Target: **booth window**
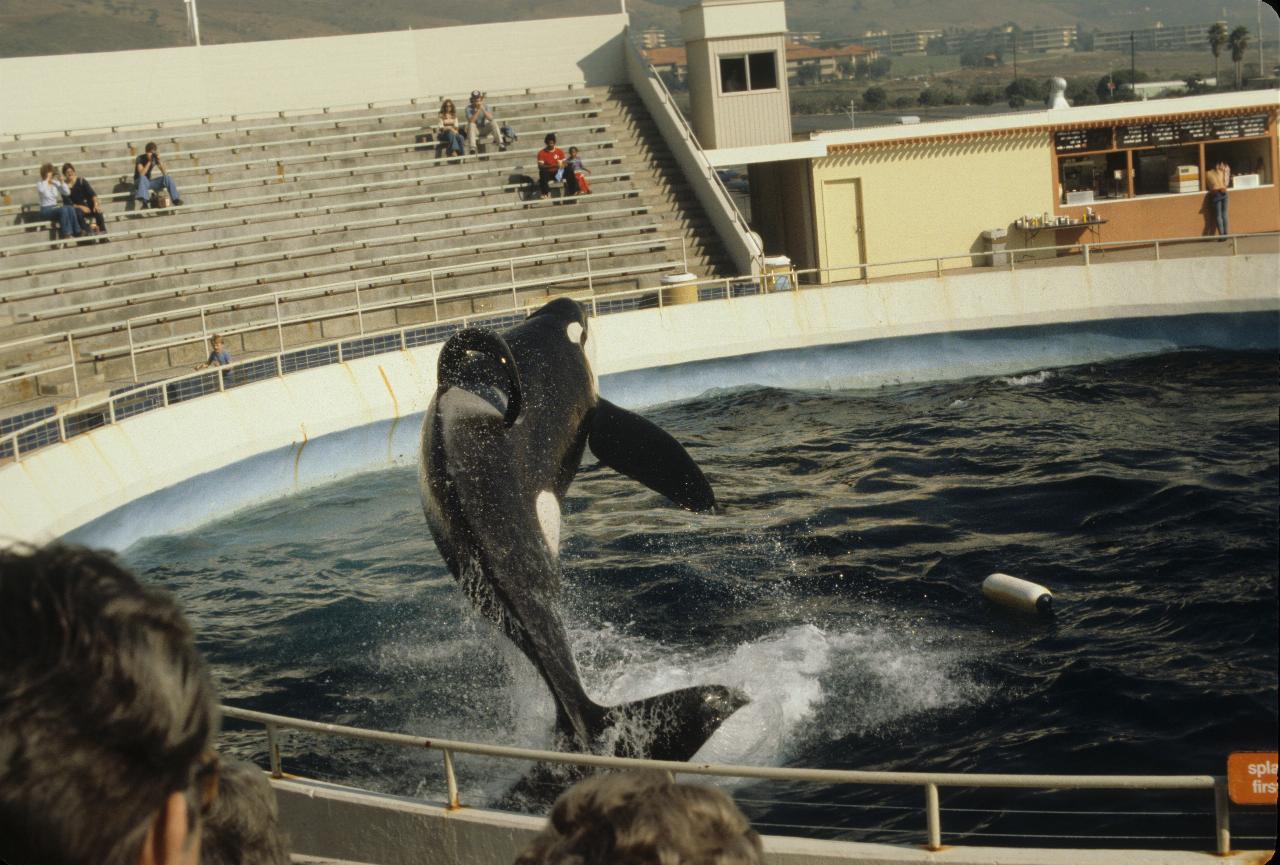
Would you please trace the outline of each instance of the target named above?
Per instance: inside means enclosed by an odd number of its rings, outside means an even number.
[[[778,84],[776,52],[770,51],[731,56],[719,56],[721,93],[729,93],[776,89]]]

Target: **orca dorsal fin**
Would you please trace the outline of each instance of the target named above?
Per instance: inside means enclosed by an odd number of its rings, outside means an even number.
[[[669,434],[653,423],[634,413],[621,408],[600,398],[592,416],[588,441],[591,451],[601,463],[639,482],[684,508],[698,512],[716,509],[715,493],[702,472],[684,448]]]

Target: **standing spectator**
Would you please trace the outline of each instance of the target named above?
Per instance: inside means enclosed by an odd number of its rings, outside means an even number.
[[[202,818],[217,798],[218,759],[210,749],[218,727],[216,694],[186,619],[168,592],[145,586],[108,555],[76,547],[53,545],[41,549],[0,552],[0,861],[54,865],[193,865],[198,861]]]
[[[69,196],[71,191],[63,179],[59,177],[52,163],[45,163],[40,168],[41,179],[36,185],[39,198],[40,212],[41,219],[57,220],[61,238],[79,237],[81,233],[80,222],[75,207],[63,203],[63,196]]]
[[[568,157],[565,162],[564,172],[566,181],[571,185],[566,189],[571,194],[590,194],[590,187],[585,175],[590,174],[589,169],[585,168],[577,147],[570,147]]]
[[[224,342],[221,334],[214,334],[212,338],[212,345],[210,353],[206,361],[193,368],[196,370],[201,370],[213,366],[222,366],[230,364],[231,360],[230,354],[224,347]]]
[[[137,158],[135,166],[136,189],[135,196],[143,207],[148,206],[151,192],[162,188],[167,190],[173,204],[179,206],[182,202],[175,183],[167,173],[159,156],[157,146],[153,141],[145,144],[144,153]],[[160,171],[159,177],[151,177],[154,170]]]
[[[223,758],[221,765],[218,796],[206,819],[201,844],[200,865],[289,865],[290,858],[285,841],[278,830],[278,809],[275,794],[264,772],[254,764],[239,760]]]
[[[453,156],[462,156],[464,147],[462,135],[459,130],[455,106],[451,99],[445,99],[441,104],[439,112],[438,141],[447,145],[448,155]]]
[[[549,198],[549,184],[564,167],[565,153],[555,145],[557,140],[555,133],[548,133],[544,139],[544,148],[538,152],[537,157],[539,176],[538,181],[540,197],[544,199]]]
[[[485,104],[485,95],[476,89],[471,95],[466,112],[467,125],[466,130],[468,150],[473,154],[477,153],[478,141],[479,136],[488,136],[494,145],[504,152],[506,148],[501,136],[499,125],[495,120],[493,112]]]
[[[1206,172],[1206,181],[1209,192],[1210,201],[1216,224],[1218,234],[1223,236],[1228,235],[1227,192],[1230,182],[1230,170],[1226,163],[1220,160],[1213,169]]]
[[[69,197],[73,207],[76,209],[82,229],[87,228],[93,233],[106,233],[105,219],[96,193],[86,178],[78,176],[75,167],[69,163],[62,165],[63,179],[70,189]]]
[[[761,839],[731,799],[716,788],[674,782],[663,772],[647,771],[596,775],[578,783],[556,800],[545,828],[515,860],[515,865],[615,865],[622,862],[631,865],[764,865]]]

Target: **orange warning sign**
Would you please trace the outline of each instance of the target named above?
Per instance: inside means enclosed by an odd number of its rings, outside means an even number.
[[[1232,802],[1239,805],[1277,805],[1277,768],[1278,756],[1277,752],[1236,752],[1229,755],[1227,771],[1229,796]]]

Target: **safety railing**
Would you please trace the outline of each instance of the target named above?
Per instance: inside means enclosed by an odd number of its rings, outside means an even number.
[[[1214,803],[1214,847],[1220,856],[1231,852],[1230,806],[1225,776],[1205,775],[1077,775],[867,771],[770,767],[650,760],[521,748],[401,734],[300,719],[223,705],[222,714],[228,717],[265,727],[271,775],[278,778],[284,775],[280,738],[282,730],[298,730],[326,736],[441,752],[449,809],[462,808],[454,760],[456,753],[534,763],[552,763],[599,769],[655,769],[675,774],[842,785],[916,787],[922,792],[926,846],[932,851],[942,849],[943,828],[939,792],[946,788],[980,788],[1054,790],[1212,791]]]
[[[212,369],[120,388],[109,396],[78,405],[72,410],[27,424],[0,437],[0,460],[11,459],[19,461],[36,450],[72,439],[80,434],[173,404],[321,366],[443,342],[459,330],[471,326],[506,328],[523,321],[532,310],[546,301],[543,297],[535,304],[520,304],[514,292],[511,307],[348,336],[344,338],[235,362]],[[653,287],[596,295],[565,292],[586,304],[589,315],[600,316],[638,309],[659,308],[664,305],[664,289]],[[581,281],[586,275],[580,272],[548,280],[538,280],[538,285],[552,285],[559,281]],[[282,322],[280,326],[319,319],[310,317]],[[361,317],[383,307],[366,307],[360,311]],[[626,276],[634,271],[626,267],[613,275]],[[436,299],[456,299],[461,294]]]
[[[701,301],[731,299],[778,290],[780,280],[789,288],[803,290],[824,285],[873,281],[873,270],[909,268],[892,274],[889,278],[962,272],[943,265],[955,261],[970,262],[991,254],[967,252],[950,255],[896,260],[830,268],[803,268],[761,276],[712,277],[683,283],[678,288],[696,292],[690,299]],[[269,294],[254,298],[273,307],[271,317],[251,327],[220,327],[216,332],[231,335],[276,329],[282,356],[335,346],[340,341],[284,350],[283,331],[284,326],[347,317],[355,323],[358,338],[369,338],[381,332],[365,332],[364,316],[376,311],[391,311],[433,302],[438,317],[438,302],[511,289],[514,310],[518,310],[518,289],[529,285],[514,283],[467,289],[445,295],[435,291],[368,305],[362,303],[286,318],[279,310],[280,296]],[[1092,266],[1094,255],[1112,250],[1151,248],[1155,260],[1162,260],[1163,251],[1175,246],[1216,243],[1220,237],[1188,237],[1138,241],[1115,241],[1008,249],[1005,269],[1016,270],[1018,258],[1038,258],[1055,263],[1074,261],[1084,267]],[[643,288],[585,296],[593,315],[664,305],[667,289]],[[213,330],[208,323],[210,313],[201,308],[201,331],[184,338],[175,338],[158,345],[134,345],[131,325],[126,324],[129,356],[135,382],[139,382],[137,358],[146,352],[200,343],[206,351]],[[19,445],[19,437],[43,447],[66,438],[60,434],[52,434],[43,428],[59,421],[49,420],[0,436],[0,458],[13,457],[36,448]],[[65,333],[23,341],[67,351],[74,358],[76,334]],[[2,386],[72,368],[72,363],[58,363],[45,368],[25,371],[0,380]],[[1231,255],[1239,255],[1241,242],[1265,239],[1280,241],[1280,231],[1226,237]],[[541,280],[547,285],[584,280],[588,274],[582,272]],[[433,322],[425,326],[449,326],[452,321],[489,318],[498,313],[489,312]],[[393,279],[430,278],[431,270],[396,275]],[[100,408],[109,399],[76,408],[70,415]],[[332,285],[292,291],[332,294]],[[245,307],[251,298],[225,302],[227,308]],[[627,270],[606,272],[612,278],[625,278]],[[988,273],[1001,268],[982,266],[977,272]],[[343,284],[352,293],[359,280]],[[6,349],[17,344],[0,345],[0,361]],[[594,292],[594,273],[586,289]],[[635,303],[639,297],[649,298],[643,306]],[[527,258],[547,258],[545,253]],[[636,244],[652,245],[653,239]],[[688,254],[682,242],[682,257]]]

